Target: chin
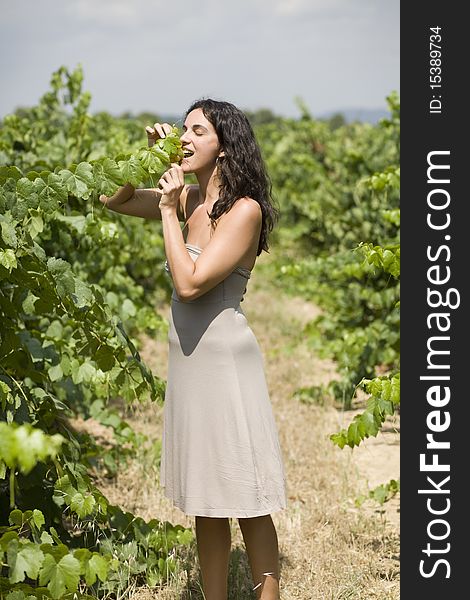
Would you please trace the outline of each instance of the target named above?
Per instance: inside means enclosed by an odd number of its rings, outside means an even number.
[[[193,170],[193,169],[186,159],[183,159],[180,166],[182,167],[184,173],[188,173],[187,174],[195,172]]]
[[[194,172],[190,165],[186,164],[183,162],[181,165],[184,174],[189,174]]]

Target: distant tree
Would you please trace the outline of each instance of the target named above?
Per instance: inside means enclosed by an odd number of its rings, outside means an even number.
[[[313,120],[313,119],[312,115],[306,103],[300,96],[296,96],[294,100],[296,104],[300,111],[301,115],[300,120],[303,121],[309,121]]]
[[[155,113],[148,111],[143,111],[136,115],[135,118],[141,122],[145,122],[147,124],[153,124],[161,121],[161,116],[156,113]]]
[[[128,120],[136,120],[142,123],[151,124],[162,121],[162,117],[156,113],[148,111],[144,111],[136,114],[130,111],[124,111],[116,117],[118,118]]]
[[[346,124],[346,120],[343,114],[341,113],[335,113],[328,119],[328,123],[330,128],[332,131]]]
[[[251,111],[247,110],[244,111],[252,126],[262,125],[270,123],[277,121],[280,117],[276,116],[271,109],[267,108],[260,108],[255,111]]]
[[[15,108],[15,110],[10,114],[14,114],[20,118],[26,118],[30,115],[31,107],[20,106]]]

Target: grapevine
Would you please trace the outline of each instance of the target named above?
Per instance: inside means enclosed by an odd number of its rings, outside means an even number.
[[[90,95],[81,91],[82,69],[70,73],[63,67],[52,75],[51,90],[41,98],[38,106],[5,118],[0,129],[0,474],[0,558],[2,562],[1,594],[12,600],[30,596],[59,599],[70,593],[122,593],[123,572],[152,586],[164,580],[176,568],[174,549],[191,543],[191,531],[156,520],[147,522],[110,504],[94,483],[93,473],[99,465],[112,471],[146,441],[144,436],[133,431],[112,404],[118,396],[129,403],[147,398],[162,403],[166,384],[141,360],[134,331],[165,333],[165,321],[150,307],[144,290],[168,294],[169,284],[165,279],[162,240],[150,225],[111,220],[104,207],[95,208],[100,194],[112,195],[126,181],[136,186],[152,184],[173,162],[181,159],[181,143],[176,129],[152,148],[141,147],[136,136],[129,135],[129,123],[113,124],[112,136],[118,139],[118,153],[109,153],[108,132],[100,131],[103,115],[93,118],[87,113]],[[114,449],[104,451],[95,440],[73,428],[75,417],[96,419],[114,430]],[[156,269],[150,266],[150,252],[160,266]],[[64,109],[66,103],[73,108],[70,116]]]

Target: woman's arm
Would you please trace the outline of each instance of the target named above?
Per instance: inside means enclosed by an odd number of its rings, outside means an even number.
[[[119,188],[113,196],[109,197],[101,195],[99,199],[107,208],[115,212],[132,216],[135,216],[151,220],[161,220],[161,212],[159,206],[162,193],[153,188],[143,189],[137,189],[128,183]],[[180,197],[177,209],[177,214],[179,221],[184,221],[184,216],[187,193],[189,186],[185,186]]]
[[[130,183],[127,183],[121,187],[110,198],[102,194],[98,199],[109,209],[119,213],[143,218],[151,220],[162,220],[159,204],[162,194],[156,188],[138,189],[134,188]],[[146,130],[148,141],[148,146],[152,147],[158,138],[163,138],[172,131],[172,127],[166,123],[155,123],[153,127],[147,126]],[[179,221],[184,221],[186,212],[185,208],[188,189],[187,188],[191,186],[184,186],[177,205],[177,215]]]
[[[176,210],[162,207],[162,219],[166,254],[174,285],[177,294],[182,301],[190,301],[196,299],[209,291],[226,278],[243,260],[250,253],[258,247],[262,224],[262,212],[259,203],[250,198],[240,198],[233,206],[230,211],[220,218],[216,229],[209,243],[194,262],[189,255],[185,246],[181,231],[177,224]]]
[[[193,300],[206,293],[227,277],[241,262],[247,254],[257,249],[262,226],[262,211],[258,202],[248,197],[238,199],[229,211],[219,218],[216,229],[209,243],[194,262],[190,256],[185,245],[181,228],[179,227],[176,209],[180,195],[184,185],[184,175],[182,167],[173,163],[171,168],[159,179],[159,186],[163,193],[160,203],[165,251],[175,290],[181,301]]]

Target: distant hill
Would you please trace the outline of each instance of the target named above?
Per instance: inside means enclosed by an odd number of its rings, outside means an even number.
[[[161,120],[161,122],[165,122],[171,124],[176,124],[180,126],[183,121],[182,120],[184,116],[185,115],[166,115],[162,114],[164,115],[159,115]]]
[[[320,114],[313,114],[314,118],[329,120],[333,115],[342,114],[347,124],[354,121],[367,122],[367,123],[376,124],[380,119],[391,116],[388,110],[384,108],[371,109],[355,108],[346,108],[344,109],[339,109]],[[178,122],[182,119],[182,115],[166,115],[159,115],[162,122],[167,122],[171,124]]]
[[[379,120],[390,116],[389,111],[384,108],[370,109],[352,108],[346,109],[340,109],[327,112],[316,116],[321,119],[328,119],[337,114],[342,114],[347,123],[355,121],[365,122],[373,124],[377,124]]]

